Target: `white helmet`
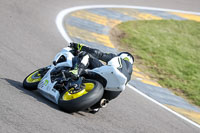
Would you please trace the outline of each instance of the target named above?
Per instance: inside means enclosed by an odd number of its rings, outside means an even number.
[[[134,58],[130,53],[126,52],[122,52],[117,55],[124,60],[125,60],[131,63],[132,65],[134,61]]]

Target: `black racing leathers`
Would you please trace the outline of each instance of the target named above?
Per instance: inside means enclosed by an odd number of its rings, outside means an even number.
[[[103,61],[107,63],[112,59],[115,57],[116,57],[118,56],[112,53],[104,53],[97,49],[95,49],[85,46],[81,46],[81,51],[85,51],[87,54],[88,52],[90,57],[89,62],[89,67],[90,69],[102,66],[103,65],[99,60]],[[124,74],[127,78],[127,82],[130,81],[132,72],[132,69],[133,65],[129,62],[125,60],[121,59],[121,61],[122,67],[117,69]],[[77,48],[77,46],[73,46]],[[77,44],[78,45],[79,45],[81,44]]]
[[[98,59],[107,63],[109,61],[113,58],[117,56],[117,55],[110,53],[104,53],[97,49],[89,48],[91,47],[82,46],[81,52],[82,51],[84,51],[90,54],[94,57]]]

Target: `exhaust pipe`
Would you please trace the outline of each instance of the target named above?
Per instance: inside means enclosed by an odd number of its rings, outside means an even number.
[[[106,107],[109,102],[109,100],[105,99],[101,99],[100,104],[101,108],[102,108]]]

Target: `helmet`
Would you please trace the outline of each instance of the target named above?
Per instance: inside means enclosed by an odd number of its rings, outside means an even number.
[[[126,52],[122,52],[117,55],[124,60],[125,60],[131,63],[132,65],[134,61],[134,58],[130,53]]]

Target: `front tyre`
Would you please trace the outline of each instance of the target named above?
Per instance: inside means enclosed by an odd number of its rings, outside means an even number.
[[[33,72],[26,77],[23,82],[23,87],[28,90],[36,90],[38,85],[42,78],[39,72],[39,70],[37,70]]]
[[[89,79],[87,79],[83,81],[84,89],[76,93],[70,93],[70,92],[72,88],[67,91],[66,91],[62,94],[61,95],[58,102],[59,107],[63,110],[69,113],[75,112],[78,111],[84,110],[90,107],[99,101],[102,97],[104,92],[104,88],[103,88],[102,84],[97,81]]]

